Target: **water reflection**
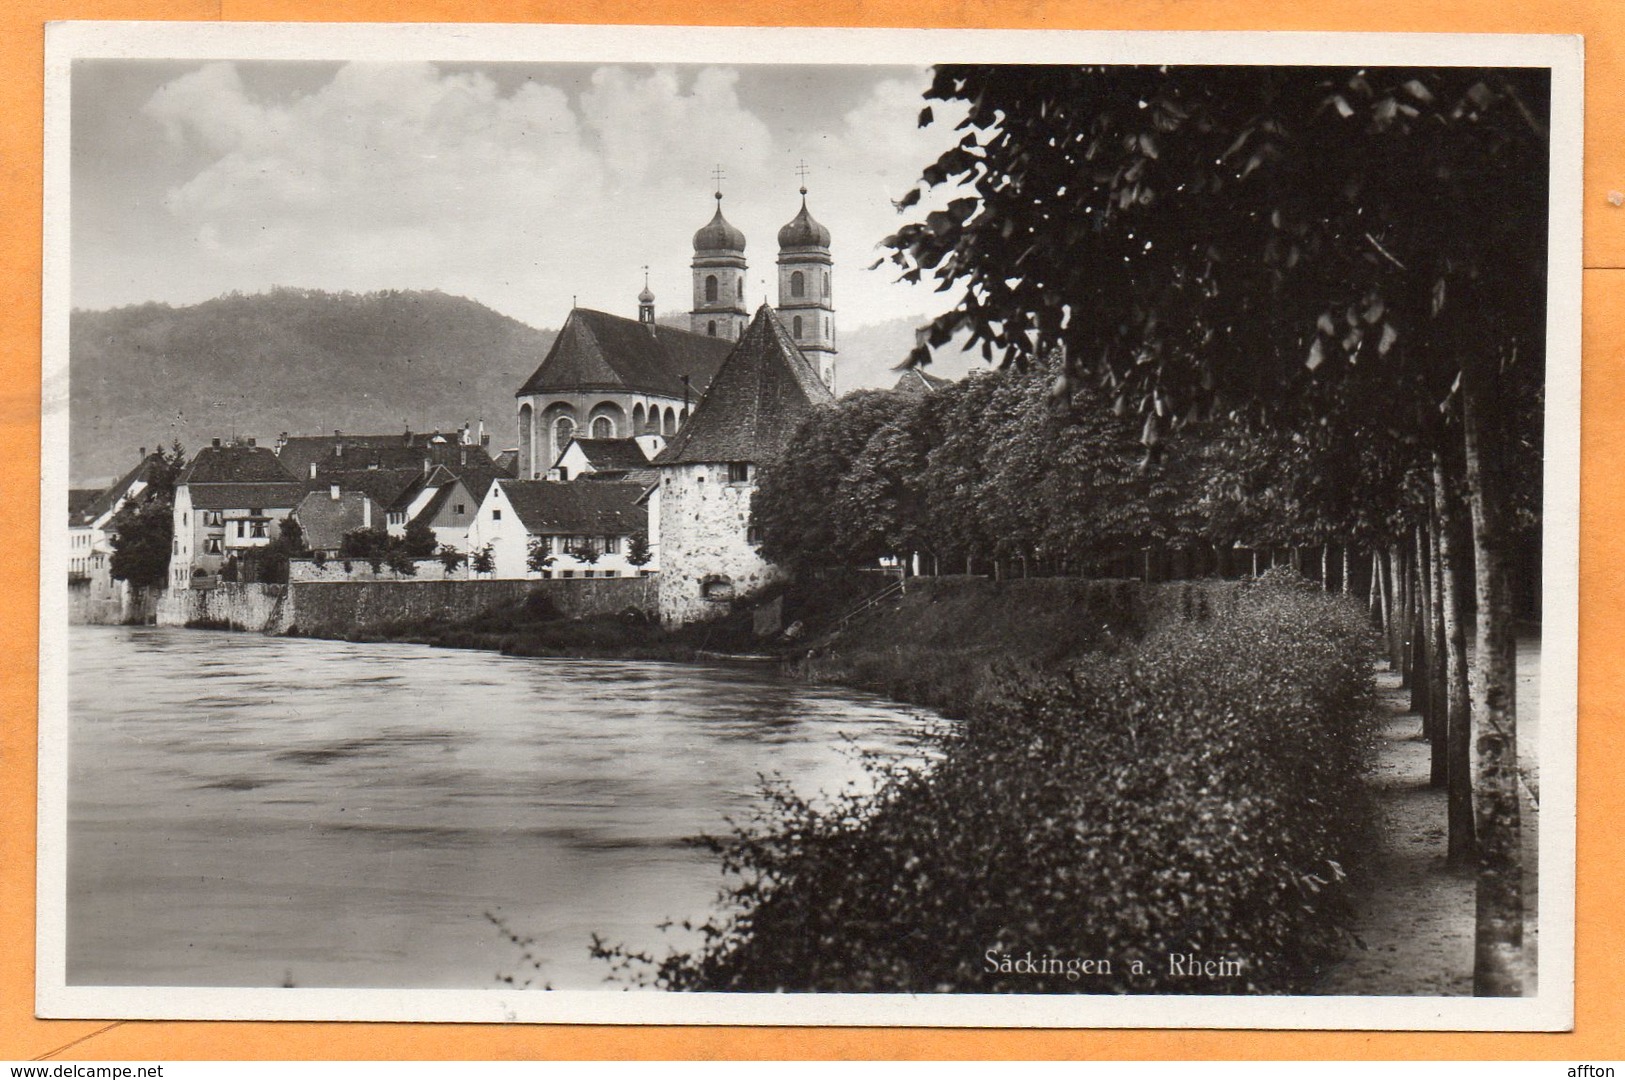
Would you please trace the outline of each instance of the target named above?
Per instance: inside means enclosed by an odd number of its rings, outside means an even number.
[[[920,721],[887,703],[789,683],[757,671],[668,665],[522,659],[422,647],[334,643],[181,630],[75,627],[71,635],[68,978],[74,984],[260,985],[412,987],[491,986],[498,972],[518,974],[515,951],[483,914],[496,911],[513,929],[536,938],[544,979],[559,989],[600,986],[607,971],[585,953],[592,933],[661,955],[676,939],[653,929],[663,919],[703,916],[722,883],[713,858],[686,841],[750,813],[762,774],[782,774],[804,795],[866,782],[843,736],[856,747],[904,755]]]

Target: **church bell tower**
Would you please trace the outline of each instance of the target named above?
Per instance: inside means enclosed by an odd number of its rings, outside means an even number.
[[[719,167],[713,175],[719,186],[715,193],[717,208],[711,221],[696,233],[693,240],[694,254],[692,266],[694,302],[690,317],[690,329],[695,333],[738,341],[748,322],[748,314],[745,307],[745,283],[746,267],[744,234],[725,219],[722,213],[720,183],[722,175]]]
[[[812,362],[826,386],[835,392],[836,346],[831,274],[830,231],[811,217],[807,207],[804,163],[800,168],[803,184],[800,189],[803,204],[796,217],[779,230],[778,280],[779,284],[778,316],[805,356]]]

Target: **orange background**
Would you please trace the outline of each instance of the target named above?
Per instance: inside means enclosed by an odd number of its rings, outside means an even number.
[[[1625,791],[1613,763],[1625,761],[1621,710],[1625,630],[1625,512],[1613,512],[1625,498],[1625,209],[1609,205],[1608,194],[1625,187],[1625,9],[1615,0],[1375,0],[1343,5],[1310,0],[828,0],[815,10],[831,26],[1070,29],[1411,31],[1580,34],[1586,37],[1586,121],[1579,725],[1576,1022],[1569,1034],[1495,1034],[1165,1031],[1025,1031],[57,1021],[33,1019],[37,599],[42,93],[44,23],[59,19],[119,19],[772,24],[784,8],[768,0],[717,0],[699,13],[691,0],[643,0],[637,7],[599,0],[226,0],[0,0],[0,174],[4,199],[0,233],[0,487],[12,497],[0,517],[0,819],[0,1059],[229,1059],[830,1058],[1545,1058],[1588,1060],[1625,1058],[1625,814]]]

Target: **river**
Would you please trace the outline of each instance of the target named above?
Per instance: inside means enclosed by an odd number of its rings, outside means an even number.
[[[424,988],[497,986],[504,975],[559,989],[602,988],[609,968],[587,954],[591,935],[660,955],[695,938],[656,924],[707,917],[723,882],[717,858],[687,841],[748,817],[759,804],[759,776],[780,775],[806,797],[868,782],[853,749],[907,759],[923,723],[917,711],[748,669],[644,663],[528,659],[406,645],[358,644],[172,629],[74,626],[70,632],[70,685],[67,970],[69,984]],[[533,942],[528,962],[496,923]]]

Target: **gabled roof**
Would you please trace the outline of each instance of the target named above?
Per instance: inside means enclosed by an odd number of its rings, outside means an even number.
[[[951,380],[931,375],[916,367],[904,371],[892,388],[894,391],[912,396],[920,396],[953,385]]]
[[[313,492],[329,492],[332,485],[337,484],[342,491],[362,493],[371,498],[380,508],[393,509],[417,490],[425,476],[421,464],[415,468],[330,470],[304,482],[304,489]]]
[[[610,472],[647,469],[650,463],[642,448],[634,437],[614,439],[574,438],[571,443],[579,448],[590,465],[597,471]],[[569,450],[568,444],[560,457]]]
[[[74,492],[70,491],[69,515],[70,525],[90,526],[114,509],[136,483],[149,483],[153,469],[162,463],[160,455],[155,452],[147,455],[132,469],[111,486],[103,490],[91,493],[91,498],[75,511]]]
[[[683,375],[690,376],[690,394],[700,395],[710,383],[733,344],[727,340],[660,325],[651,327],[638,321],[588,309],[574,308],[540,366],[517,392],[516,396],[577,390],[650,393],[678,399],[684,396]]]
[[[796,426],[816,405],[834,401],[833,395],[787,333],[772,309],[764,303],[726,360],[687,423],[656,460],[657,465],[734,461],[768,461],[782,452]]]
[[[604,481],[582,481],[560,482],[541,480],[522,481],[502,480],[500,486],[509,503],[531,534],[595,535],[628,535],[647,530],[648,512],[638,503],[644,489],[642,484]]]
[[[178,477],[177,485],[188,485],[222,483],[244,484],[263,483],[291,483],[295,477],[285,469],[274,452],[269,447],[239,446],[206,447],[200,450]]]
[[[517,476],[518,460],[518,449],[508,449],[502,451],[493,458],[493,462],[498,472],[503,476],[513,478]]]
[[[352,491],[342,491],[338,500],[333,499],[329,491],[310,491],[299,503],[295,510],[307,546],[313,550],[338,551],[345,533],[366,527],[367,514],[364,506],[370,499],[363,493]],[[372,527],[384,528],[383,511],[374,504],[371,513]]]
[[[329,435],[289,436],[278,441],[277,453],[285,468],[296,477],[306,478],[312,462],[322,465],[334,456],[341,444],[348,459],[345,463],[334,463],[333,467],[343,468],[366,467],[369,463],[384,467],[402,467],[406,464],[420,464],[423,449],[460,445],[462,432],[404,432],[390,435],[339,433]],[[367,456],[367,450],[389,450],[409,454],[411,461],[391,460],[390,464],[385,464],[386,455]]]
[[[175,483],[188,488],[191,504],[198,509],[292,508],[299,502],[304,489],[282,466],[274,452],[268,447],[245,446],[203,447],[182,472]]]
[[[191,504],[194,509],[220,510],[237,509],[290,509],[298,505],[304,493],[302,486],[295,483],[254,482],[250,483],[206,483],[189,485]]]

